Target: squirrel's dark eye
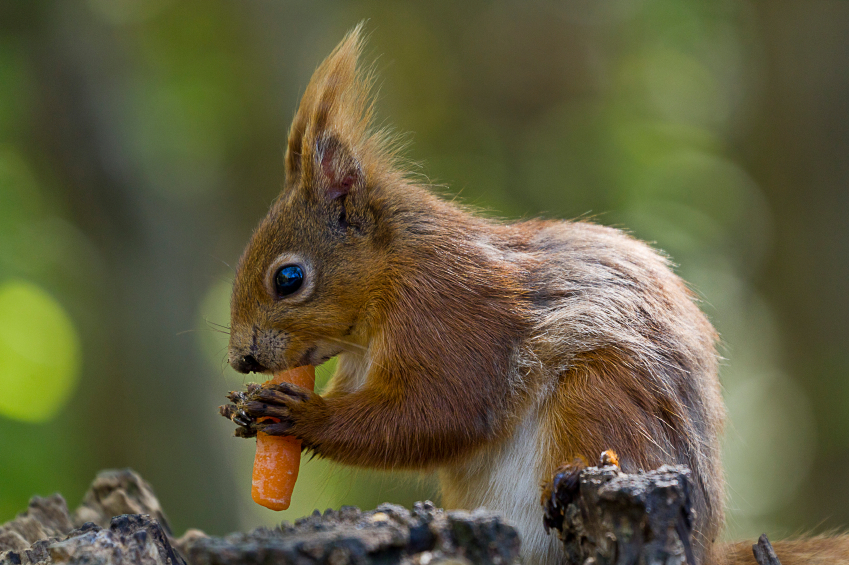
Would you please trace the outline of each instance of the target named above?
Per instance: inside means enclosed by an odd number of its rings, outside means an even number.
[[[298,290],[302,285],[304,280],[304,273],[302,268],[298,265],[285,265],[278,270],[274,279],[276,294],[280,297],[284,297],[292,294]]]

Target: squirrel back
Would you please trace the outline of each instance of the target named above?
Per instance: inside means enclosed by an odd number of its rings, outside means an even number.
[[[715,542],[723,522],[724,483],[719,446],[724,414],[717,373],[716,334],[689,291],[660,254],[621,231],[582,222],[530,221],[511,224],[480,217],[457,204],[443,201],[409,177],[388,134],[371,129],[370,76],[356,69],[362,44],[358,26],[317,69],[306,90],[288,137],[285,188],[253,235],[239,263],[231,303],[230,363],[239,371],[271,372],[340,356],[336,374],[324,395],[292,389],[276,398],[278,423],[265,426],[267,432],[295,436],[317,455],[348,464],[380,468],[437,469],[445,506],[472,508],[483,505],[502,512],[520,527],[526,563],[559,563],[558,542],[544,533],[538,491],[559,464],[580,457],[593,461],[603,450],[615,450],[625,472],[681,463],[691,467],[695,484],[695,552],[699,563],[721,563],[736,550],[719,548]]]
[[[528,329],[516,350],[515,366],[520,370],[514,389],[524,391],[527,401],[515,412],[520,421],[510,438],[440,473],[449,506],[470,507],[482,504],[490,508],[522,508],[513,518],[524,524],[525,542],[542,548],[556,561],[558,547],[541,532],[536,504],[540,482],[550,478],[559,464],[580,457],[592,462],[606,449],[615,451],[625,472],[656,468],[665,463],[684,464],[693,470],[696,556],[702,558],[713,544],[723,522],[723,483],[719,444],[724,413],[717,376],[716,334],[681,280],[671,272],[665,259],[647,246],[615,229],[585,223],[532,221],[510,226],[512,234],[501,242],[483,241],[486,232],[467,233],[468,240],[502,252],[498,260],[510,262],[525,274]]]

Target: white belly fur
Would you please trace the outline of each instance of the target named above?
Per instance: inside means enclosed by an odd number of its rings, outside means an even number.
[[[529,565],[554,565],[563,562],[562,546],[554,532],[548,535],[544,531],[540,498],[542,479],[540,453],[541,444],[537,416],[525,419],[499,447],[480,454],[461,465],[444,468],[439,471],[439,475],[443,498],[442,504],[447,508],[473,509],[481,506],[500,513],[519,529],[522,541],[522,562]]]

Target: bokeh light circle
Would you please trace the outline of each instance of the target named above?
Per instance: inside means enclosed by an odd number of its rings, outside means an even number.
[[[22,280],[14,280],[0,283],[0,415],[20,421],[37,423],[49,420],[61,409],[72,393],[78,380],[80,364],[80,340],[75,326],[63,308],[53,297],[36,285]]]

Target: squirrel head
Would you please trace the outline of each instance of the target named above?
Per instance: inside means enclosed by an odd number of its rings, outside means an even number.
[[[272,372],[301,365],[319,363],[341,352],[347,343],[356,343],[368,316],[367,304],[378,295],[380,276],[387,262],[382,258],[391,240],[385,216],[387,187],[404,180],[394,165],[395,153],[385,132],[371,130],[370,74],[358,70],[362,25],[352,30],[317,69],[307,87],[289,133],[286,155],[286,181],[283,190],[255,231],[238,264],[231,301],[230,365],[241,372]]]

